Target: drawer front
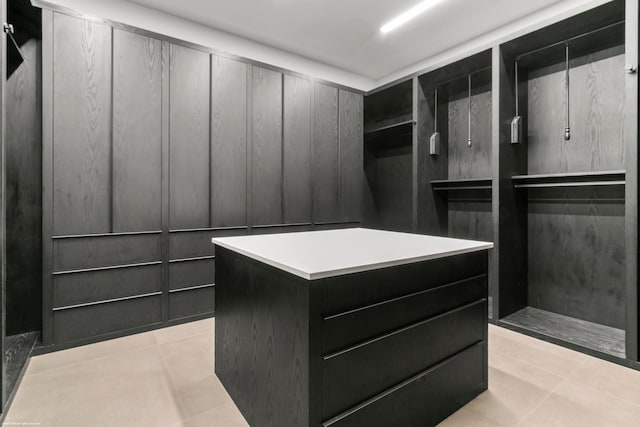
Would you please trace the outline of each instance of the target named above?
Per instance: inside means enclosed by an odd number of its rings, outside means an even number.
[[[328,419],[363,402],[379,393],[400,383],[474,344],[484,340],[487,325],[486,314],[487,306],[486,299],[462,307],[347,349],[324,357],[322,363],[322,419]]]
[[[201,260],[174,262],[169,263],[169,278],[170,290],[175,290],[196,287],[215,283],[215,259],[206,259]]]
[[[486,297],[487,293],[487,275],[480,275],[434,288],[414,293],[336,315],[325,318],[322,330],[323,336],[323,354],[328,354],[358,343],[451,310]]]
[[[360,406],[324,422],[322,427],[359,427],[363,426],[374,427],[400,426],[417,427],[436,425],[485,390],[487,385],[484,379],[484,356],[486,343],[482,342],[475,345],[448,359],[428,370],[370,399]]]
[[[357,273],[325,279],[322,285],[323,293],[322,314],[326,317],[378,303],[409,294],[487,273],[487,251],[477,252],[374,270]]]

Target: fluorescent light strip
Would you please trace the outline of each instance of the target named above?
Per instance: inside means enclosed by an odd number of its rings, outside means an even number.
[[[436,5],[444,1],[445,0],[427,0],[422,2],[405,12],[390,21],[381,27],[380,30],[383,33],[387,33],[395,29],[405,23],[411,20],[422,13]]]

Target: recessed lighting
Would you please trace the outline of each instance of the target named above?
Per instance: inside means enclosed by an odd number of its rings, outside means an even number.
[[[422,2],[398,16],[387,23],[380,28],[381,33],[387,33],[393,30],[412,19],[441,2],[446,0],[427,0]]]

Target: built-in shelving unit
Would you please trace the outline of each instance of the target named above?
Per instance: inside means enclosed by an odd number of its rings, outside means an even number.
[[[414,129],[416,124],[413,102],[413,84],[410,80],[369,95],[364,100],[365,121],[364,126],[364,163],[366,180],[364,200],[364,224],[369,227],[400,231],[414,231],[414,155]]]
[[[616,170],[614,171],[604,171],[588,172],[566,173],[538,174],[528,175],[520,175],[512,177],[514,188],[543,188],[566,187],[616,186],[625,186],[625,170]]]
[[[500,45],[501,123],[509,123],[519,110],[521,138],[511,145],[513,130],[504,124],[501,128],[502,149],[506,154],[500,157],[500,182],[512,184],[500,187],[499,235],[508,237],[499,243],[501,253],[509,253],[509,260],[501,261],[497,310],[498,324],[607,358],[637,360],[637,276],[629,262],[637,257],[637,249],[624,241],[637,233],[637,221],[630,222],[628,215],[637,203],[637,177],[628,174],[637,168],[636,136],[629,135],[625,126],[630,122],[637,122],[637,81],[624,71],[629,47],[637,51],[637,39],[628,45],[625,34],[625,1],[614,1]]]
[[[554,19],[526,34],[504,39],[485,51],[474,50],[373,92],[365,98],[365,162],[373,191],[372,206],[409,225],[412,214],[414,232],[493,241],[495,246],[489,257],[489,316],[491,321],[509,328],[640,369],[638,343],[640,325],[638,311],[638,2],[615,0],[562,19]],[[374,224],[385,229],[392,221],[379,221]]]
[[[492,178],[473,178],[471,179],[438,180],[431,180],[431,186],[434,191],[464,191],[487,190],[492,190]]]
[[[377,127],[369,129],[365,129],[365,135],[373,135],[385,133],[386,134],[392,133],[397,133],[401,134],[410,131],[412,126],[415,124],[415,120],[405,120],[400,122]]]

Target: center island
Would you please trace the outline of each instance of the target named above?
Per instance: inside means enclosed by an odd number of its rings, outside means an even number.
[[[216,249],[216,274],[215,372],[249,424],[256,427],[269,426],[427,426],[436,424],[487,389],[487,257],[493,243],[358,228],[350,229],[212,239]]]

